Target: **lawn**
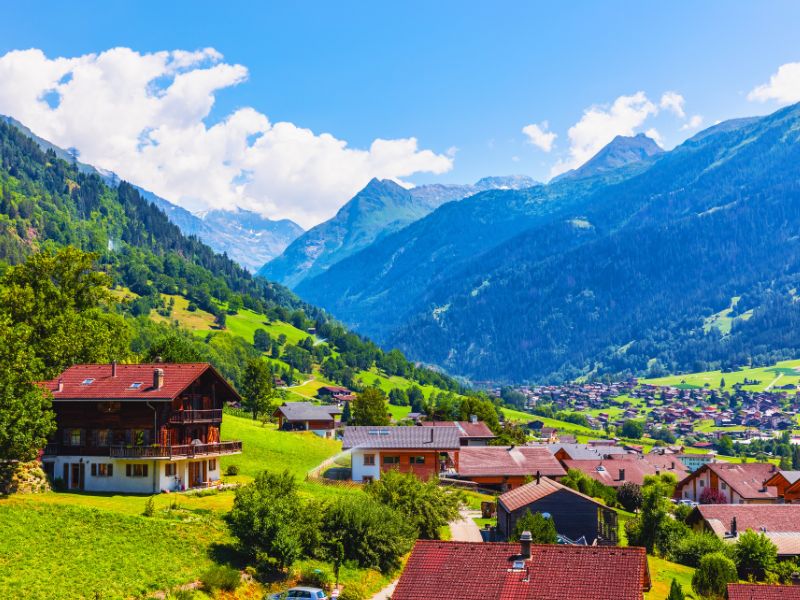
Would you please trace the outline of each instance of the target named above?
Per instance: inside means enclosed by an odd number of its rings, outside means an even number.
[[[595,438],[602,438],[607,436],[603,430],[594,430],[588,427],[532,414],[507,408],[501,408],[502,412],[509,421],[520,422],[526,423],[530,421],[539,420],[543,422],[545,427],[552,427],[558,429],[560,433],[571,433],[589,436]]]
[[[0,597],[38,599],[63,598],[128,598],[197,580],[212,563],[210,551],[215,544],[226,544],[231,540],[220,519],[189,513],[187,522],[167,518],[135,516],[76,506],[64,506],[11,499],[0,500],[0,522],[3,534],[0,540]]]
[[[672,579],[675,578],[682,587],[687,599],[695,597],[691,587],[691,579],[694,572],[693,568],[682,565],[652,556],[648,556],[648,561],[652,584],[651,591],[645,594],[645,600],[665,600],[669,594]]]
[[[800,360],[781,361],[773,366],[750,368],[728,373],[713,371],[679,375],[675,375],[659,378],[642,380],[643,383],[668,386],[677,386],[684,382],[686,386],[703,387],[707,384],[712,388],[719,388],[723,378],[727,389],[738,383],[743,383],[745,379],[760,381],[758,385],[744,385],[743,389],[753,391],[762,391],[769,385],[773,383],[778,387],[789,384],[800,385]]]

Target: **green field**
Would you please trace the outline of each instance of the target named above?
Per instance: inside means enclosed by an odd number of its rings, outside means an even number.
[[[674,375],[660,378],[640,380],[644,383],[663,386],[677,386],[683,384],[694,387],[701,388],[707,384],[712,388],[718,388],[723,378],[727,389],[738,383],[743,383],[745,379],[761,381],[756,385],[744,385],[742,389],[754,391],[762,391],[771,384],[777,387],[789,384],[800,385],[800,360],[781,361],[775,365],[766,367],[749,368],[727,373],[719,371],[713,371],[679,375]]]
[[[539,420],[543,422],[545,427],[553,427],[558,429],[560,433],[572,433],[577,435],[581,435],[600,438],[605,437],[605,432],[599,430],[595,430],[581,425],[540,416],[507,408],[502,408],[503,415],[510,421],[526,423],[535,420]]]
[[[691,586],[691,580],[695,569],[652,556],[648,556],[648,562],[652,585],[650,592],[645,594],[645,600],[665,600],[669,594],[671,582],[673,578],[680,584],[687,599],[692,598],[696,598]]]

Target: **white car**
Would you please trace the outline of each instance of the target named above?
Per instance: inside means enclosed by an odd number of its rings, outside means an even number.
[[[269,600],[328,600],[328,597],[322,589],[311,587],[295,587],[283,592],[269,596]]]

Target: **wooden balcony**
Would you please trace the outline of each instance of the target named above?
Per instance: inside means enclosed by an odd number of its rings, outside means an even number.
[[[222,409],[205,409],[197,410],[191,409],[189,410],[176,411],[169,416],[169,424],[176,424],[209,423],[218,423],[222,421]]]
[[[242,441],[225,441],[211,444],[195,444],[164,446],[111,446],[110,451],[110,457],[125,459],[160,458],[168,459],[175,458],[190,458],[204,456],[240,453],[242,449]]]

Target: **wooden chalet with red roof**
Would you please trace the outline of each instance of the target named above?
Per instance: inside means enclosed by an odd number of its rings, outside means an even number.
[[[768,485],[768,481],[777,473],[777,467],[769,463],[751,463],[741,464],[719,462],[706,464],[677,483],[674,498],[679,499],[685,499],[699,502],[701,496],[705,490],[710,489],[720,492],[729,504],[773,504],[778,502],[779,498],[776,486]]]
[[[485,422],[479,421],[475,418],[472,418],[468,421],[421,421],[419,425],[427,427],[456,427],[459,431],[460,442],[462,446],[486,446],[496,437]]]
[[[515,543],[450,542],[418,540],[392,595],[393,600],[643,600],[644,594],[651,586],[646,554],[644,548],[632,547],[550,545],[531,545],[529,532],[526,540]]]
[[[566,476],[566,471],[548,448],[542,444],[531,446],[492,446],[478,447],[466,446],[461,448],[457,473],[453,476],[459,479],[471,481],[481,487],[495,489],[504,492],[522,486],[527,480],[538,475],[556,478]]]
[[[237,391],[208,363],[112,365],[76,365],[67,369],[58,378],[41,384],[52,393],[57,430],[42,456],[43,467],[52,479],[61,479],[68,489],[103,492],[152,493],[206,486],[220,479],[220,456],[242,452],[241,441],[221,441],[220,436],[224,403],[241,401]]]

